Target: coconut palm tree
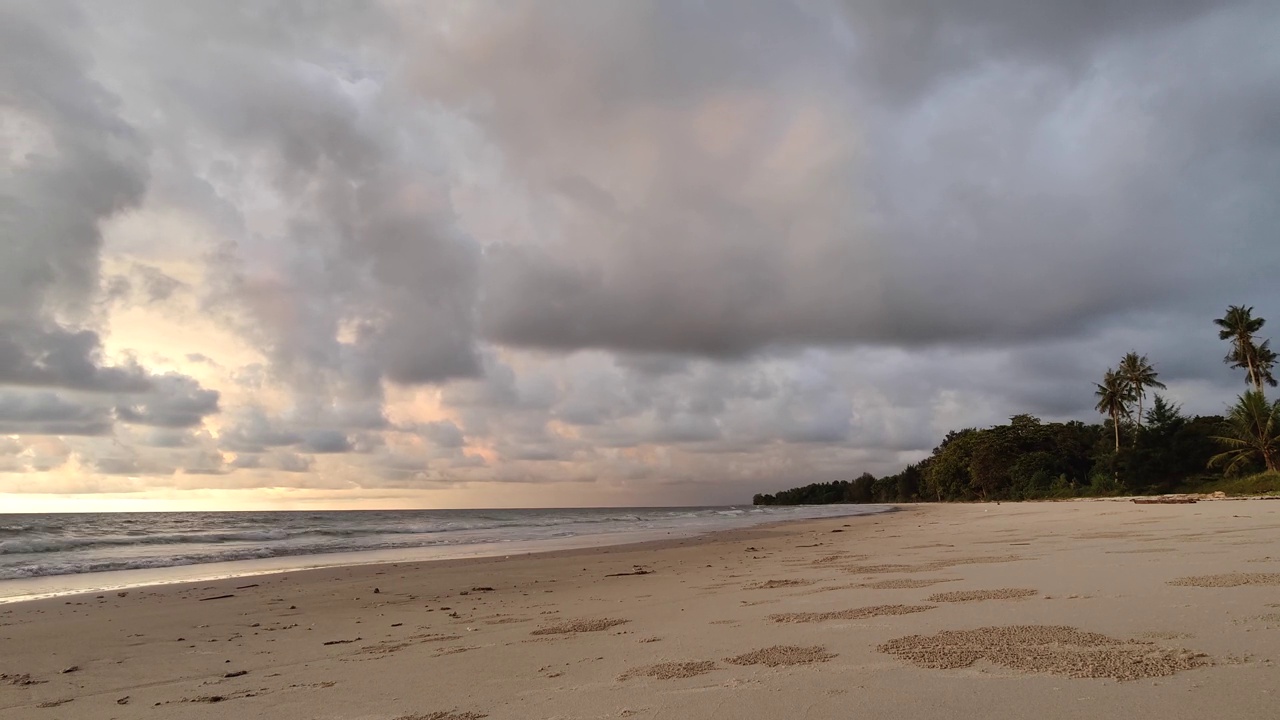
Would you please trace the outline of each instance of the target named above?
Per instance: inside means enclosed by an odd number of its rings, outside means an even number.
[[[1145,355],[1140,355],[1132,351],[1125,355],[1119,366],[1118,373],[1127,384],[1137,403],[1137,425],[1142,426],[1143,410],[1143,402],[1147,388],[1165,389],[1166,385],[1158,380],[1158,374]]]
[[[1260,458],[1268,471],[1275,471],[1280,460],[1280,400],[1270,404],[1259,391],[1247,391],[1229,411],[1222,428],[1224,434],[1212,437],[1227,449],[1209,460],[1209,467],[1225,466],[1224,471],[1228,475],[1236,473],[1251,461]]]
[[[1254,347],[1256,380],[1272,387],[1277,387],[1277,381],[1271,372],[1277,361],[1277,353],[1269,348],[1269,339]],[[1260,391],[1261,385],[1258,385]]]
[[[1101,384],[1095,383],[1096,390],[1095,395],[1098,399],[1096,408],[1100,413],[1110,416],[1114,428],[1116,453],[1120,448],[1120,416],[1128,416],[1129,410],[1128,404],[1133,400],[1132,390],[1129,385],[1121,375],[1114,370],[1108,369]]]
[[[1254,343],[1254,336],[1265,324],[1265,319],[1252,317],[1253,307],[1233,306],[1228,307],[1224,317],[1213,320],[1220,327],[1219,338],[1232,342],[1232,349],[1223,360],[1233,367],[1246,369],[1248,382],[1261,392],[1264,380],[1259,371],[1259,354],[1264,348],[1270,352],[1266,342],[1260,347]]]

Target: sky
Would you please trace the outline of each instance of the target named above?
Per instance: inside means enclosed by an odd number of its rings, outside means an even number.
[[[927,455],[948,430],[998,423],[1017,413],[1097,422],[1092,384],[1128,350],[1146,354],[1187,412],[1217,414],[1245,387],[1212,323],[1230,303],[1252,306],[1280,333],[1280,10],[1273,0],[562,0],[540,2],[0,0],[0,511],[737,504],[792,485],[892,472]]]

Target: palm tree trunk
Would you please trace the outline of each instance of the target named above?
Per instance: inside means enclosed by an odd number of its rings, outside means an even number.
[[[1115,450],[1118,455],[1120,448],[1120,438],[1119,431],[1118,412],[1113,411],[1112,415],[1114,432],[1115,434]]]

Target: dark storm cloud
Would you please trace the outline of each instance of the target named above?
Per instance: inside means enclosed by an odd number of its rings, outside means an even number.
[[[503,343],[554,349],[596,348],[733,356],[773,345],[872,343],[1014,343],[1081,333],[1100,322],[1168,302],[1218,303],[1218,290],[1240,272],[1218,261],[1228,249],[1276,269],[1280,260],[1269,222],[1280,212],[1275,194],[1257,191],[1278,181],[1280,84],[1265,50],[1275,39],[1280,11],[1266,3],[1027,3],[979,2],[850,2],[839,9],[846,36],[790,21],[764,42],[777,64],[755,69],[751,89],[771,93],[772,104],[723,115],[714,135],[759,131],[750,143],[718,145],[698,134],[699,112],[711,113],[717,98],[744,90],[733,57],[750,66],[758,47],[731,42],[743,32],[737,17],[697,25],[697,32],[668,32],[669,5],[632,18],[632,34],[607,22],[607,10],[595,9],[583,26],[557,22],[556,12],[515,12],[476,31],[475,43],[520,39],[509,48],[478,51],[456,39],[442,91],[471,99],[471,111],[528,182],[561,199],[560,232],[552,243],[498,243],[485,258],[484,329]],[[625,148],[637,117],[652,117],[642,192],[628,185]],[[778,138],[789,128],[812,133],[821,150],[813,161]],[[556,76],[550,98],[525,91],[521,77]],[[665,39],[660,54],[626,41],[655,34]],[[1272,285],[1254,279],[1248,294],[1276,299]],[[697,59],[699,71],[688,77],[669,57]],[[765,14],[790,19],[787,6],[775,5]],[[597,22],[623,40],[601,41]],[[810,121],[801,111],[816,108],[826,122]],[[793,81],[797,68],[809,69],[808,84]]]
[[[326,483],[440,487],[478,480],[649,483],[697,502],[699,479],[724,478],[751,489],[897,469],[953,429],[1032,411],[1056,419],[1093,418],[1091,382],[1130,348],[1148,354],[1189,411],[1215,410],[1244,384],[1226,367],[1210,321],[1228,303],[1246,302],[1273,319],[1280,311],[1280,55],[1280,4],[1257,1],[807,0],[803,2],[510,2],[450,6],[379,3],[10,2],[0,12],[0,66],[15,69],[5,96],[9,166],[0,170],[0,387],[0,432],[112,434],[112,441],[80,436],[85,464],[110,474],[241,473],[245,483],[322,466]],[[222,393],[131,360],[111,363],[109,310],[180,312],[190,304],[249,345],[222,356],[212,346],[165,352],[229,383]],[[103,227],[139,215],[111,269],[104,278]]]

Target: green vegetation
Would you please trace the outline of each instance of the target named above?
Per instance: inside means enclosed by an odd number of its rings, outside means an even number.
[[[753,498],[755,505],[936,501],[1020,500],[1132,494],[1221,491],[1230,494],[1280,493],[1280,401],[1267,401],[1263,388],[1277,385],[1272,373],[1277,358],[1268,341],[1256,338],[1266,320],[1253,317],[1253,307],[1230,306],[1223,318],[1215,320],[1221,339],[1231,342],[1225,363],[1245,371],[1249,388],[1224,416],[1184,416],[1180,407],[1157,393],[1144,413],[1147,389],[1166,389],[1150,360],[1135,351],[1129,353],[1095,385],[1096,409],[1106,418],[1103,424],[1046,423],[1030,415],[1015,415],[1006,425],[951,431],[928,457],[896,474],[877,478],[866,472],[855,480],[813,484]],[[1220,468],[1225,477],[1210,474]]]
[[[1280,455],[1280,401],[1268,402],[1260,391],[1249,391],[1240,396],[1238,403],[1231,409],[1222,428],[1222,434],[1213,438],[1227,449],[1209,459],[1210,467],[1223,466],[1227,475],[1239,474],[1240,470],[1260,460],[1268,472],[1275,472]]]
[[[1231,350],[1223,360],[1233,368],[1246,369],[1246,380],[1260,394],[1264,392],[1264,384],[1274,387],[1278,384],[1271,372],[1276,360],[1276,353],[1269,348],[1269,339],[1260,344],[1256,343],[1254,336],[1265,324],[1265,319],[1252,317],[1253,307],[1229,306],[1224,317],[1213,321],[1220,327],[1219,338],[1231,341]]]
[[[1265,472],[1245,477],[1229,478],[1221,478],[1197,488],[1197,492],[1206,493],[1223,492],[1229,495],[1280,495],[1280,472]]]

